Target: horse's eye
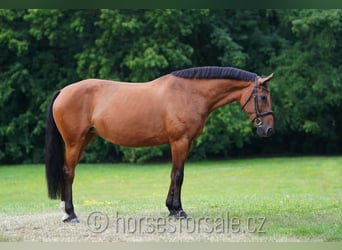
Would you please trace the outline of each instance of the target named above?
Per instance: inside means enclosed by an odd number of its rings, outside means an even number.
[[[266,101],[267,100],[267,96],[265,95],[261,95],[261,97],[260,97],[262,101]]]

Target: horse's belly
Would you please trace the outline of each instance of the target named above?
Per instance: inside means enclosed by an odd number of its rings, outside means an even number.
[[[93,109],[92,118],[93,125],[98,134],[105,139],[115,144],[134,147],[151,146],[163,144],[167,144],[169,141],[164,119],[167,112],[166,104],[169,103],[162,96],[162,89],[154,87],[154,88],[135,85],[119,85],[118,88],[107,96],[107,92],[101,92],[101,99]]]
[[[125,146],[134,147],[151,146],[164,144],[168,144],[168,137],[164,130],[162,125],[159,126],[155,123],[146,121],[144,122],[138,119],[132,119],[128,120],[124,119],[120,119],[116,121],[111,121],[100,119],[96,123],[95,121],[94,127],[98,135],[114,144]]]

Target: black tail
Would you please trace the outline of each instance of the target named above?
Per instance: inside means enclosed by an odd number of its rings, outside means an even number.
[[[54,102],[58,95],[59,95],[60,91],[54,92],[54,94],[48,108],[46,122],[45,150],[45,159],[46,175],[48,190],[48,196],[52,199],[56,199],[60,197],[64,184],[64,175],[63,171],[64,161],[64,143],[62,138],[56,126],[52,111]]]

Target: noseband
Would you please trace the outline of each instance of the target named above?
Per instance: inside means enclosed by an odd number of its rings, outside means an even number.
[[[259,77],[256,77],[254,83],[253,91],[252,92],[245,103],[242,107],[242,109],[243,111],[245,107],[252,97],[253,95],[254,100],[254,104],[255,116],[252,120],[252,122],[256,122],[256,124],[259,128],[263,123],[262,120],[259,118],[261,117],[273,114],[273,111],[271,110],[264,112],[259,112],[258,100],[258,96],[257,89],[260,88],[262,88],[268,92],[270,91],[266,88],[262,86],[259,86],[257,83]]]

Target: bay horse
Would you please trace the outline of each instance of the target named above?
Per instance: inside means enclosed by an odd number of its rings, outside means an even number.
[[[179,70],[163,76],[148,82],[138,84],[96,79],[89,79],[71,84],[54,93],[47,112],[45,148],[45,156],[46,174],[49,198],[54,199],[61,198],[61,207],[64,212],[62,220],[66,222],[79,222],[74,210],[72,198],[72,186],[75,174],[75,169],[85,148],[96,134],[112,143],[123,146],[136,147],[152,146],[170,143],[172,156],[171,181],[166,201],[166,205],[171,215],[180,218],[186,218],[187,214],[183,210],[181,200],[181,191],[184,173],[184,164],[194,139],[202,133],[206,121],[210,113],[221,106],[236,101],[240,104],[242,109],[249,117],[256,128],[257,135],[264,137],[271,136],[273,132],[274,120],[271,108],[270,95],[268,83],[272,78],[273,74],[266,77],[261,77],[254,73],[231,67],[205,66]]]

